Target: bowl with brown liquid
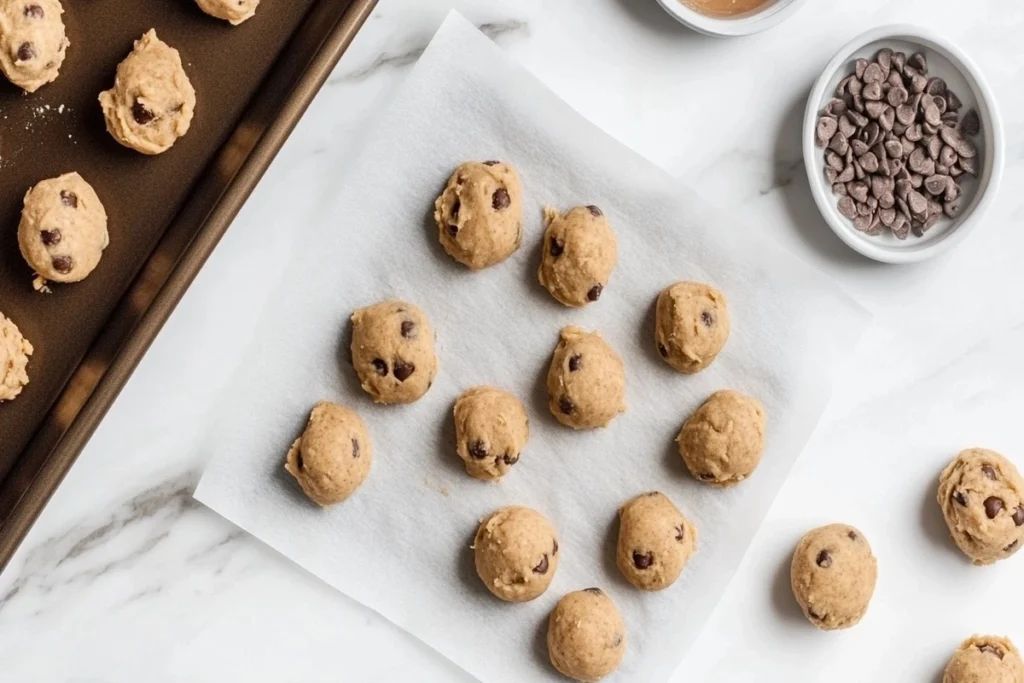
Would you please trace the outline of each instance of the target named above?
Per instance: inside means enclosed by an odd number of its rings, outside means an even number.
[[[671,15],[687,26],[704,34],[718,36],[738,36],[747,35],[763,31],[776,25],[791,16],[805,0],[658,0],[659,4]]]

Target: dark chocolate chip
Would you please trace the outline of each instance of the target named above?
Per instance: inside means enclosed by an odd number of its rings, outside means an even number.
[[[984,506],[986,515],[989,519],[993,519],[997,516],[999,512],[1003,510],[1005,506],[1003,500],[993,496],[991,496],[984,501]]]
[[[991,480],[996,480],[997,476],[995,471],[993,467],[987,464],[981,466],[981,470],[986,477]]]
[[[817,621],[823,621],[825,618],[825,616],[817,614],[812,610],[808,609],[808,615],[813,619]]]
[[[77,209],[78,205],[78,198],[76,194],[66,190],[61,190],[60,195],[61,201],[64,206]]]
[[[557,540],[558,539],[553,539],[553,546],[552,555],[556,555],[558,553],[559,547]]]
[[[52,246],[60,243],[62,238],[62,233],[57,227],[52,230],[42,230],[40,233],[40,239],[45,246]]]
[[[579,354],[575,354],[570,357],[568,364],[569,372],[575,372],[579,370],[581,366],[582,362],[582,356]]]
[[[492,194],[492,207],[496,210],[502,210],[509,207],[511,202],[508,192],[505,188],[499,188]]]
[[[956,491],[953,495],[953,499],[960,505],[966,507],[967,505],[967,501],[965,496],[962,491]]]
[[[409,339],[415,336],[415,331],[416,327],[414,322],[409,320],[404,320],[401,324],[400,329],[402,337]]]
[[[602,293],[603,289],[603,285],[599,284],[595,284],[587,293],[587,297],[589,301],[593,302],[597,301],[600,297]]]
[[[450,223],[447,227],[447,231],[450,236],[454,238],[458,234],[459,230],[458,226]]]
[[[591,587],[589,588],[583,589],[585,593],[586,592],[593,593],[598,595],[603,594],[602,590],[596,587]]]
[[[378,375],[382,376],[386,376],[388,373],[388,366],[386,362],[380,358],[372,359],[372,364],[376,371]]]
[[[413,374],[415,370],[415,365],[399,359],[394,362],[394,376],[401,382],[403,382]]]
[[[571,399],[563,395],[559,400],[558,404],[560,409],[563,414],[568,415],[572,414],[575,410],[575,406]]]
[[[469,449],[469,454],[476,459],[483,459],[487,457],[488,451],[485,444],[480,440],[476,440],[471,445]]]
[[[507,466],[511,466],[517,463],[519,459],[518,454],[505,453],[503,457],[503,461]]]
[[[58,272],[62,274],[67,274],[73,269],[73,259],[69,256],[56,256],[51,261],[53,268]]]
[[[36,54],[34,47],[30,42],[26,42],[21,44],[17,52],[17,59],[20,61],[28,61],[34,58]]]
[[[1010,544],[1006,547],[1004,548],[1004,552],[1011,552],[1015,550],[1019,543],[1019,540],[1015,540]]]
[[[564,253],[564,244],[558,241],[556,238],[552,237],[549,248],[550,255],[556,258],[560,256]]]
[[[662,357],[667,357],[668,355],[668,351],[667,349],[664,345],[659,343],[658,348],[659,352]]]
[[[296,455],[296,463],[299,470],[304,469],[304,462],[302,454],[301,449],[299,449]]]
[[[978,645],[978,649],[984,653],[996,655],[1001,661],[1004,656],[1004,651],[1000,648],[991,645],[985,644],[981,644],[983,645]]]
[[[817,554],[816,563],[818,566],[826,569],[832,567],[832,554],[826,549],[824,549]]]
[[[43,9],[40,5],[32,4],[30,5],[26,5],[23,12],[24,16],[36,19],[42,19],[45,14]]]
[[[853,531],[849,531],[848,533],[848,537],[853,541],[857,541],[858,539],[858,535]]]
[[[451,214],[452,218],[456,219],[458,218],[461,206],[461,202],[457,198],[451,208]]]
[[[633,565],[638,569],[647,569],[654,563],[654,557],[652,551],[645,554],[635,550],[632,554]]]
[[[132,114],[134,119],[138,124],[143,125],[147,124],[153,120],[156,116],[139,100],[137,98],[132,107]]]
[[[709,328],[713,326],[715,322],[715,318],[713,313],[706,310],[701,312],[701,320],[704,325]]]
[[[712,473],[702,473],[699,475],[699,479],[706,481],[714,480],[716,476]]]
[[[483,165],[489,166],[493,166],[499,164],[500,162],[496,160],[489,160],[483,162],[482,161]]]
[[[549,555],[545,554],[540,562],[532,570],[534,573],[543,575],[548,572],[549,566],[549,561],[548,556]]]
[[[676,527],[676,532],[677,532],[675,536],[676,540],[682,542],[685,537],[685,525],[680,525]]]
[[[352,450],[352,454],[354,458],[360,458],[360,446],[359,441],[355,438],[351,438]]]
[[[1016,526],[1024,526],[1024,506],[1018,506],[1014,512],[1012,518]]]
[[[586,207],[593,216],[598,217],[604,215],[600,208],[594,205],[589,205]]]

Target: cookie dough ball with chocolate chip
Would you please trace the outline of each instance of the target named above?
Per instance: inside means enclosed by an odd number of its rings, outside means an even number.
[[[522,192],[517,173],[511,165],[497,161],[463,163],[455,169],[444,190],[435,203],[435,220],[438,227],[440,241],[446,252],[456,260],[475,271],[504,261],[520,247],[522,240]]]
[[[673,584],[679,577],[687,561],[696,549],[697,533],[693,525],[664,494],[657,492],[648,492],[631,499],[619,508],[619,531],[616,556],[617,565],[625,578],[635,587],[651,591],[660,590]]]
[[[0,69],[12,83],[30,93],[55,80],[65,57],[69,44],[62,19],[63,8],[58,0],[0,0]]]
[[[696,478],[711,485],[723,487],[735,485],[752,474],[760,462],[764,449],[765,413],[760,401],[737,391],[723,390],[714,393],[688,418],[677,438],[680,455],[691,474]]]
[[[959,548],[977,565],[987,565],[1008,557],[1017,552],[1024,543],[1024,480],[1014,464],[997,452],[980,448],[973,448],[961,452],[945,469],[940,477],[937,499],[953,539]]]
[[[609,596],[596,587],[565,594],[550,614],[548,623],[547,642],[551,664],[563,675],[575,680],[588,682],[597,681],[609,675],[619,667],[625,653],[626,645],[625,625],[621,615]]]
[[[730,321],[725,294],[708,285],[694,282],[679,282],[663,290],[659,296],[656,308],[656,342],[658,352],[672,368],[684,373],[696,373],[706,368],[715,360],[727,341],[730,331]]]
[[[562,304],[572,307],[581,307],[598,300],[608,282],[617,261],[617,244],[615,235],[602,211],[596,205],[575,207],[563,215],[549,207],[545,207],[544,215],[547,226],[544,237],[541,263],[538,273],[539,282]]]
[[[464,463],[467,473],[474,478],[492,481],[500,480],[518,461],[529,436],[528,415],[522,403],[514,394],[489,386],[477,386],[465,391],[455,402],[454,413],[457,453]]]
[[[866,613],[875,588],[877,577],[877,562],[864,535],[854,527],[842,524],[831,524],[810,531],[801,539],[793,556],[791,567],[791,583],[794,594],[805,615],[812,624],[823,630],[843,629],[856,625]]]
[[[66,283],[82,281],[96,268],[109,241],[105,209],[92,187],[77,173],[70,173],[58,177],[41,181],[26,193],[18,234],[19,247],[24,258],[38,275],[34,282],[36,289],[44,290],[46,281]]]
[[[355,412],[339,405],[324,401],[316,404],[311,412],[308,423],[302,436],[293,443],[286,457],[285,468],[297,481],[306,495],[314,502],[323,507],[342,502],[352,495],[368,476],[372,465],[373,449],[368,430]]]
[[[556,420],[573,429],[588,429],[605,426],[616,416],[625,410],[625,378],[623,362],[617,354],[598,333],[586,331],[576,326],[568,326],[561,330],[559,342],[555,349],[547,377],[547,387],[549,394],[549,407]]]
[[[953,655],[943,674],[942,683],[1024,683],[1024,665],[1019,652],[1009,638],[987,635],[974,635],[963,642]]]
[[[195,0],[202,11],[213,17],[225,20],[232,24],[237,26],[255,15],[259,0]]]
[[[0,311],[0,403],[15,399],[29,382],[29,378],[27,374],[27,366],[29,359],[33,352],[33,348],[29,341],[24,338],[17,326]]]
[[[473,544],[476,571],[487,589],[498,598],[511,602],[531,601],[545,592],[557,571],[559,559],[559,544],[555,528],[542,514],[528,507],[508,506],[497,510],[481,522]]]
[[[437,370],[437,360],[434,347],[434,333],[425,315],[418,307],[400,300],[389,300],[356,311],[351,317],[353,326],[351,348],[353,364],[363,388],[378,404],[407,404],[418,400],[431,386]]]
[[[133,51],[118,65],[113,88],[101,93],[99,98],[108,131],[120,144],[147,155],[159,154],[171,148],[176,141],[188,132],[196,104],[195,91],[185,71],[178,51],[159,39],[152,29],[135,42]]]

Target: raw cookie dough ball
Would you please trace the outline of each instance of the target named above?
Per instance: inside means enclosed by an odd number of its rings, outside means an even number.
[[[619,532],[616,556],[617,564],[624,577],[635,587],[645,590],[660,590],[673,584],[679,577],[685,564],[696,548],[697,532],[692,524],[665,495],[659,492],[648,492],[640,495],[626,502],[619,509]]]
[[[228,21],[236,26],[253,17],[260,0],[195,0],[202,11],[211,16]]]
[[[841,524],[832,524],[809,531],[800,541],[794,554],[791,566],[791,580],[793,592],[805,615],[814,625],[823,630],[833,630],[851,627],[857,624],[866,612],[875,588],[877,576],[877,562],[864,535],[853,527]]]
[[[56,79],[69,45],[62,19],[63,8],[58,0],[0,0],[0,69],[12,83],[30,93]]]
[[[352,316],[353,329],[351,349],[353,363],[364,390],[379,404],[403,404],[415,402],[430,388],[437,371],[437,360],[434,348],[434,333],[424,313],[414,305],[400,300],[389,300],[356,311]]]
[[[540,596],[549,586],[558,568],[559,546],[557,535],[553,525],[540,513],[528,507],[510,506],[496,510],[480,524],[473,545],[476,571],[489,591],[502,600],[513,602],[525,602]]]
[[[468,475],[485,480],[500,480],[518,460],[529,435],[528,417],[522,402],[514,395],[506,391],[488,386],[478,386],[465,391],[456,401],[454,411],[457,453],[464,462]]]
[[[1024,683],[1024,664],[1018,651],[1010,640],[1002,637],[974,635],[963,642],[953,655],[946,668],[941,683]]]
[[[0,313],[0,402],[12,400],[20,394],[23,387],[30,382],[26,370],[29,358],[33,351],[33,347],[12,321]]]
[[[625,377],[623,364],[619,356],[596,332],[590,333],[576,326],[569,326],[561,329],[560,340],[554,352],[547,378],[550,411],[559,422],[575,429],[587,429],[605,426],[617,415],[625,410]]]
[[[578,206],[563,215],[549,207],[545,207],[544,214],[547,225],[542,248],[542,259],[538,274],[539,281],[551,293],[554,298],[566,306],[581,307],[598,300],[617,262],[617,244],[615,235],[603,213],[597,206]]]
[[[178,51],[160,40],[152,29],[135,42],[133,51],[118,65],[114,87],[100,94],[99,99],[105,117],[107,130],[119,143],[147,155],[154,155],[166,151],[189,130],[196,103],[195,92],[183,68]]]
[[[959,548],[977,565],[986,565],[1011,556],[1024,544],[1024,480],[1014,464],[997,452],[979,448],[963,450],[945,469],[940,477],[937,499],[953,539]]]
[[[442,246],[454,259],[475,271],[498,263],[506,259],[520,247],[522,239],[522,191],[516,171],[512,166],[498,161],[465,162],[455,169],[445,189],[435,202],[435,217]]]
[[[618,610],[610,598],[598,588],[590,588],[567,594],[559,601],[549,617],[547,639],[549,654],[552,664],[560,673],[574,680],[588,682],[597,681],[612,673],[620,664],[626,650],[626,635],[624,622]]]
[[[663,290],[658,298],[656,309],[656,340],[658,352],[672,368],[684,373],[696,373],[706,368],[715,360],[727,341],[730,330],[730,321],[725,294],[708,285],[692,282],[679,282]]]
[[[286,456],[285,468],[298,482],[304,492],[313,502],[324,507],[344,501],[366,480],[372,466],[373,448],[370,436],[363,422],[355,412],[339,405],[324,401],[314,406],[304,433],[292,445]]]
[[[107,216],[104,208],[92,187],[77,173],[69,173],[58,177],[41,181],[26,193],[18,234],[19,247],[24,258],[38,275],[34,283],[36,289],[44,289],[47,280],[65,283],[78,282],[87,277],[99,263],[104,249],[108,246]]]
[[[714,486],[732,486],[751,475],[760,462],[764,448],[765,416],[764,409],[758,400],[736,391],[722,390],[713,394],[688,418],[677,438],[680,454],[688,469],[695,478]]]

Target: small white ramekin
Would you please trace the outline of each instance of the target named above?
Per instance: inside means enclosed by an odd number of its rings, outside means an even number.
[[[693,9],[680,0],[658,0],[659,4],[672,16],[685,25],[696,31],[710,36],[731,37],[754,34],[768,29],[780,23],[793,14],[805,0],[775,0],[750,13],[732,18],[708,16]]]
[[[876,28],[856,38],[840,50],[825,68],[812,90],[807,105],[803,124],[802,143],[805,164],[813,197],[826,222],[841,240],[864,256],[886,263],[908,263],[922,261],[949,250],[961,242],[979,221],[995,199],[1002,175],[1005,146],[1002,124],[994,96],[977,67],[958,47],[927,29],[909,25],[895,25]],[[974,107],[980,116],[982,131],[976,141],[982,162],[978,178],[965,187],[961,211],[955,219],[944,218],[920,238],[912,234],[902,241],[887,231],[876,237],[859,232],[837,209],[837,199],[824,176],[824,150],[815,146],[815,128],[821,112],[833,95],[839,81],[852,71],[856,58],[871,59],[883,47],[906,52],[922,51],[929,62],[929,75],[943,78],[964,103],[963,113]]]

